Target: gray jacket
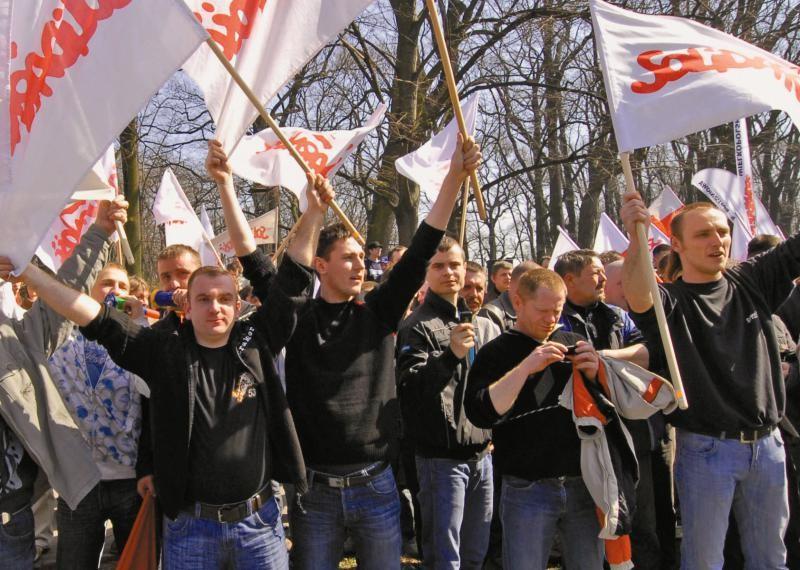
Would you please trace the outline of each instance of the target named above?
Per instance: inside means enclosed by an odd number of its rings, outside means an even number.
[[[73,324],[60,316],[41,301],[36,301],[28,312],[10,317],[0,310],[0,416],[24,445],[26,451],[45,473],[51,485],[73,510],[100,479],[100,473],[93,460],[91,451],[73,420],[51,378],[47,361],[58,346],[69,338]],[[66,285],[84,292],[88,291],[108,257],[108,236],[98,226],[92,226],[83,237],[70,258],[60,268],[57,278]]]

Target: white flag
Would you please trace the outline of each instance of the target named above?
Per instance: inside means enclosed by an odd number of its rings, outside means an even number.
[[[308,184],[305,173],[271,129],[265,129],[254,135],[243,138],[229,159],[230,166],[237,175],[268,187],[281,186],[293,192],[298,198],[302,212],[306,209],[305,189]],[[386,104],[381,104],[370,117],[364,126],[353,130],[322,132],[314,132],[299,128],[287,128],[281,129],[313,171],[330,179],[334,176],[344,162],[358,146],[382,121],[387,108]]]
[[[450,167],[450,163],[456,148],[459,131],[457,120],[453,118],[443,130],[436,134],[420,148],[415,151],[397,159],[395,165],[398,172],[418,184],[422,193],[430,202],[434,202]],[[461,103],[467,130],[470,134],[474,131],[477,118],[480,95],[476,92]]]
[[[735,37],[685,18],[645,15],[618,8],[600,0],[590,0],[595,36],[595,43],[603,71],[610,110],[619,150],[624,151],[664,143],[689,134],[762,112],[780,108],[788,113],[796,126],[800,126],[800,74],[797,66]]]
[[[185,0],[224,54],[262,103],[266,102],[323,47],[335,39],[373,0]],[[203,45],[184,66],[184,70],[196,81],[203,91],[206,104],[217,126],[216,136],[229,154],[256,118],[258,113],[207,45]],[[159,29],[169,30],[161,26],[159,21]]]
[[[278,228],[278,209],[273,209],[265,214],[248,222],[254,236],[257,245],[266,244],[275,244]],[[222,254],[229,256],[235,256],[235,251],[227,230],[225,232],[214,238],[212,242],[218,251]]]
[[[593,246],[593,250],[598,253],[602,253],[608,251],[615,251],[619,253],[624,253],[628,250],[629,241],[624,234],[616,225],[607,214],[601,212],[600,222],[599,222]]]
[[[117,172],[113,144],[94,166],[90,172],[80,183],[71,197],[72,202],[63,208],[46,232],[35,252],[42,262],[56,273],[65,260],[71,256],[74,249],[83,235],[97,218],[99,200],[110,200],[115,197],[117,188]]]
[[[559,235],[553,249],[550,260],[548,265],[548,269],[553,269],[559,257],[565,253],[572,251],[579,250],[580,248],[571,238],[566,230],[560,226],[557,226]]]
[[[117,136],[151,96],[207,36],[180,0],[102,0],[65,2],[61,0],[0,0],[0,252],[10,256],[18,269],[24,268],[47,230],[78,185]]]
[[[660,195],[650,204],[649,209],[651,216],[651,223],[655,225],[664,235],[671,236],[670,228],[672,220],[684,206],[682,202],[671,188],[665,187]]]
[[[166,245],[181,244],[190,246],[199,252],[204,239],[204,228],[191,205],[176,177],[170,168],[166,168],[161,183],[154,200],[152,213],[158,225],[164,225],[165,231]]]
[[[202,265],[217,265],[217,257],[215,253],[214,248],[211,244],[215,235],[211,221],[207,211],[205,205],[201,205],[200,217],[199,220],[205,234],[210,240],[201,239],[199,249]]]
[[[663,232],[656,225],[651,223],[649,227],[648,242],[649,248],[651,252],[657,246],[663,244],[670,245],[671,241],[669,237]]]

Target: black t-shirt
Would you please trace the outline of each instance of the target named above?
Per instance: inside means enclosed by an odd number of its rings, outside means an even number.
[[[558,399],[572,374],[572,364],[568,362],[555,363],[528,378],[511,410],[502,416],[498,415],[490,399],[488,388],[527,357],[541,343],[515,329],[507,331],[480,349],[469,372],[465,397],[466,416],[478,427],[493,428],[494,457],[502,473],[533,481],[548,478],[580,475],[580,443],[570,411],[558,404]],[[584,338],[572,333],[557,331],[550,338],[565,345],[574,344]],[[550,386],[549,390],[536,392],[539,385]]]
[[[240,502],[252,496],[266,485],[270,477],[270,458],[266,416],[253,375],[238,366],[236,356],[228,346],[215,349],[200,347],[200,365],[190,446],[188,500],[217,505]]]

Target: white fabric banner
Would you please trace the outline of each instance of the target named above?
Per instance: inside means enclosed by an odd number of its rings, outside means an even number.
[[[278,209],[273,209],[263,215],[248,222],[254,236],[257,245],[266,244],[273,244],[277,243],[276,239],[278,228]],[[214,238],[212,242],[219,252],[227,256],[235,256],[235,251],[233,245],[230,240],[229,234],[227,231]]]
[[[9,256],[20,271],[26,265],[48,229],[78,185],[117,136],[151,96],[207,36],[184,4],[178,0],[102,0],[64,2],[60,0],[0,0],[0,197],[0,252]]]
[[[788,113],[796,126],[800,126],[800,73],[797,66],[735,37],[685,18],[645,15],[622,9],[600,0],[590,0],[596,47],[604,76],[609,106],[619,150],[623,152],[668,142],[686,135],[758,113],[778,109]]]
[[[180,244],[187,245],[200,252],[204,237],[204,229],[199,219],[172,170],[168,167],[163,174],[161,183],[154,200],[152,213],[158,225],[164,225],[165,231],[166,245]],[[210,264],[215,265],[216,260]]]
[[[593,250],[598,253],[602,253],[608,251],[615,251],[622,254],[628,250],[629,241],[625,235],[607,214],[603,212],[600,218],[593,246]]]
[[[83,235],[97,218],[99,200],[111,200],[115,197],[117,189],[117,171],[113,144],[95,165],[90,172],[80,183],[70,198],[72,202],[67,205],[49,227],[36,250],[36,254],[47,267],[56,272],[71,254]]]
[[[201,239],[199,250],[201,261],[203,265],[217,265],[217,257],[211,244],[204,239]],[[199,220],[205,234],[212,242],[215,235],[211,221],[207,211],[205,205],[201,205]]]
[[[442,131],[434,135],[431,139],[418,149],[396,160],[395,165],[398,172],[418,184],[422,193],[431,202],[435,201],[445,177],[449,169],[452,156],[456,150],[457,138],[459,131],[457,122],[454,117]],[[462,101],[462,108],[467,131],[474,133],[481,93],[477,92]]]
[[[558,258],[565,253],[580,249],[580,247],[574,242],[565,229],[560,226],[557,227],[559,234],[553,249],[550,260],[548,264],[548,269],[553,269]]]
[[[334,40],[373,0],[184,0],[224,54],[262,103],[269,101],[277,91],[326,45]],[[207,106],[217,126],[216,135],[229,155],[258,115],[256,110],[208,46],[203,45],[183,67],[202,89]],[[159,21],[159,29],[169,29],[162,26]]]
[[[237,175],[268,187],[281,186],[288,189],[298,197],[301,211],[306,211],[306,202],[305,191],[307,184],[305,173],[271,129],[265,129],[254,135],[243,138],[229,159],[230,166]],[[381,104],[370,117],[363,127],[351,130],[323,132],[314,132],[300,128],[287,128],[281,129],[313,171],[331,179],[350,155],[358,146],[382,121],[387,108],[386,104]]]
[[[673,218],[684,206],[683,203],[671,188],[665,187],[660,195],[652,202],[648,208],[651,214],[651,223],[655,225],[665,236],[671,236],[670,225]]]

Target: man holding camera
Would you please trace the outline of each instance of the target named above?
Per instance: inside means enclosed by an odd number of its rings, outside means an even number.
[[[480,346],[499,335],[499,329],[488,319],[473,316],[459,293],[464,284],[465,262],[463,249],[452,238],[444,237],[427,265],[426,280],[430,288],[424,302],[401,326],[398,332],[397,380],[406,435],[415,447],[423,539],[423,555],[426,568],[481,568],[488,544],[489,528],[492,515],[492,466],[488,451],[491,432],[472,425],[466,417],[463,406],[467,370]]]

